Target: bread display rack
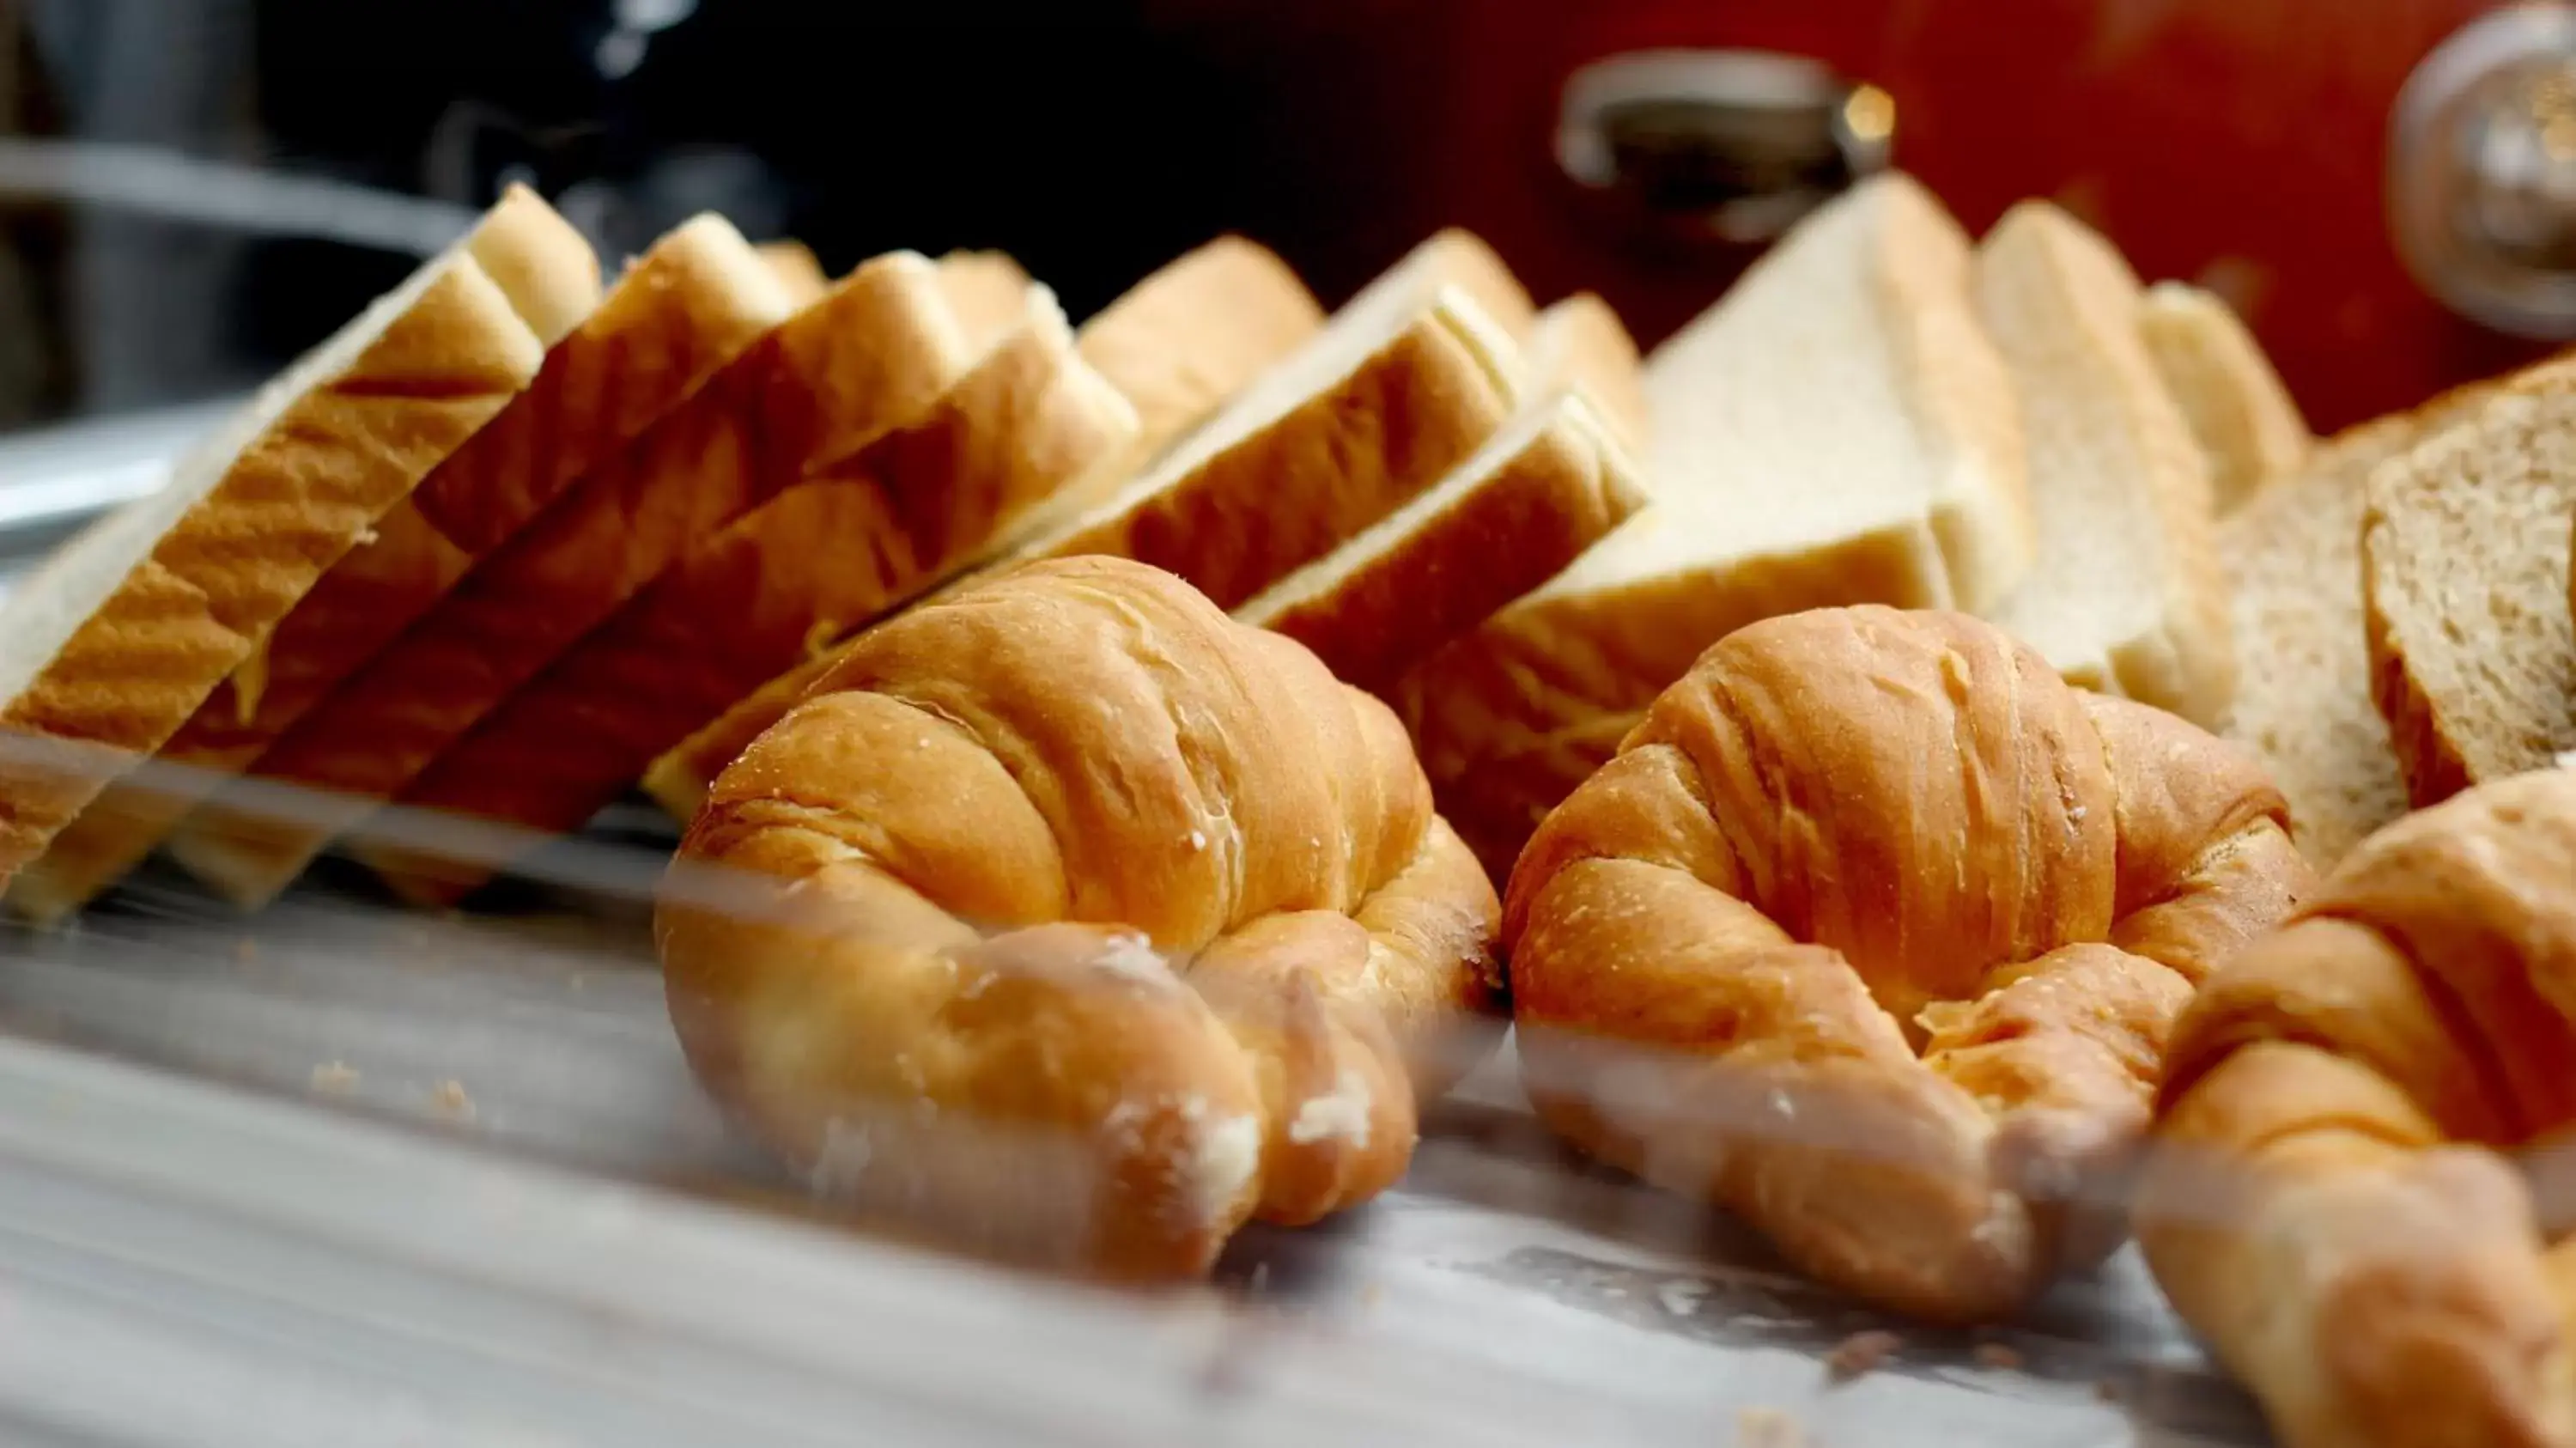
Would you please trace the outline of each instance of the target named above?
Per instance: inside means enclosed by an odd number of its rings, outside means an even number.
[[[150,872],[64,933],[9,930],[0,999],[0,1435],[21,1443],[1382,1443],[2249,1444],[2265,1441],[2253,1404],[2206,1365],[2128,1250],[1997,1331],[1941,1331],[1848,1306],[1694,1205],[1578,1162],[1532,1120],[1506,1055],[1427,1113],[1411,1174],[1373,1205],[1316,1230],[1248,1229],[1205,1285],[1131,1296],[1059,1284],[808,1223],[796,1183],[722,1129],[672,1040],[647,935],[647,899],[674,836],[640,807],[522,865],[539,882],[504,912],[457,918],[388,908],[347,869],[325,869],[263,914],[241,918]],[[10,485],[118,503],[134,445],[107,434],[11,442],[0,455]],[[13,572],[54,535],[13,534]]]

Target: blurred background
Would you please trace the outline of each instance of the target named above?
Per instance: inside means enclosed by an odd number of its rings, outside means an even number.
[[[1084,314],[1178,251],[1225,229],[1269,242],[1335,300],[1441,224],[1484,233],[1541,295],[1596,288],[1651,342],[1704,306],[1787,219],[1861,170],[1894,161],[1930,182],[1974,228],[2023,195],[2054,196],[2111,233],[2145,275],[2198,278],[2250,316],[2320,428],[2344,424],[2531,355],[2540,344],[2469,320],[2404,265],[2392,228],[2391,119],[2401,88],[2439,43],[2492,5],[2466,0],[1052,0],[947,0],[938,6],[818,0],[0,0],[0,430],[219,395],[252,385],[392,283],[512,178],[536,183],[616,259],[698,208],[721,209],[752,236],[804,238],[836,269],[887,248],[1003,247]],[[2576,212],[2576,129],[2542,127],[2516,184]],[[1685,63],[1584,69],[1606,59],[1677,48]],[[2532,264],[2558,267],[2572,251],[2543,226]]]

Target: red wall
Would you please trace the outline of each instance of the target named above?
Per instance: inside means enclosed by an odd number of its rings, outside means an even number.
[[[1324,20],[1314,10],[1272,54],[1340,57],[1332,94],[1298,100],[1342,119],[1333,171],[1372,203],[1366,218],[1305,239],[1328,286],[1356,279],[1407,238],[1452,220],[1483,231],[1543,294],[1589,286],[1609,296],[1647,341],[1685,320],[1724,285],[1725,266],[1707,259],[1655,258],[1589,220],[1554,170],[1550,141],[1561,80],[1584,61],[1625,50],[1672,45],[1746,46],[1809,54],[1888,89],[1900,104],[1896,159],[1939,191],[1974,229],[2022,196],[2055,196],[2110,232],[2145,276],[2210,279],[2246,309],[2317,425],[2325,429],[2398,407],[2534,353],[2454,319],[2403,273],[2384,225],[2382,175],[2389,108],[2415,62],[2485,4],[2478,0],[1486,0],[1357,0]],[[1318,173],[1300,184],[1330,190],[1333,175]],[[1376,154],[1353,154],[1374,133]]]

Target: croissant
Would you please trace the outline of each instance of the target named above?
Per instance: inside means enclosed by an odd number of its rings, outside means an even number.
[[[669,1008],[693,1069],[716,1097],[822,1190],[865,1212],[998,1254],[1126,1278],[1200,1273],[1246,1219],[1303,1225],[1376,1195],[1409,1164],[1420,1102],[1445,1089],[1500,1037],[1499,900],[1472,856],[1432,810],[1428,787],[1396,718],[1289,640],[1237,624],[1174,576],[1121,559],[1082,558],[1033,565],[903,614],[870,631],[720,778],[687,835],[656,912]]]
[[[1668,1188],[1707,1197],[1762,1230],[1802,1270],[1856,1295],[1927,1318],[1968,1323],[2009,1313],[2065,1267],[2104,1255],[2124,1231],[2110,1198],[2145,1127],[2166,1035],[2199,980],[2288,909],[2310,879],[2286,832],[2286,806],[2248,756],[2167,713],[2069,689],[2033,651],[1966,615],[1861,607],[1780,616],[1730,634],[1656,701],[1613,760],[1548,816],[1518,861],[1505,895],[1504,935],[1524,1075],[1540,1117],[1578,1148]]]
[[[2576,1179],[2562,1158],[2576,1110],[2576,774],[2553,770],[2499,780],[2384,828],[2348,855],[2289,924],[2251,946],[2212,981],[2178,1026],[2137,1208],[2137,1230],[2151,1267],[2177,1308],[2258,1397],[2288,1448],[2576,1444]]]

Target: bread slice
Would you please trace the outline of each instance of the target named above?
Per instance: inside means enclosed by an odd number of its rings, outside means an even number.
[[[171,855],[239,904],[261,904],[292,880],[331,837],[398,792],[492,709],[653,581],[680,555],[828,462],[839,459],[920,412],[965,369],[967,350],[931,262],[902,252],[864,264],[815,304],[775,328],[633,443],[561,493],[531,523],[479,562],[446,598],[268,748],[249,773],[322,792],[294,822],[216,799],[172,836]]]
[[[1086,554],[1126,557],[1174,572],[1229,611],[1389,515],[1465,462],[1516,409],[1518,349],[1464,292],[1444,284],[1428,292],[1375,292],[1363,308],[1337,314],[1325,330],[1122,488],[1017,551],[1004,566]]]
[[[1150,275],[1085,324],[1079,341],[1084,359],[1124,393],[1139,413],[1138,452],[1148,456],[1201,420],[1312,337],[1324,325],[1324,312],[1293,271],[1268,250],[1241,237],[1225,236],[1198,248]]]
[[[2296,842],[2323,873],[2366,836],[2406,811],[2406,797],[2385,723],[2372,700],[2358,548],[2369,474],[2378,463],[2405,450],[2417,433],[2412,427],[2371,426],[2326,444],[2296,476],[2269,484],[2220,526],[2219,544],[2232,589],[2233,627],[2242,680],[2222,732],[2256,751],[2290,804]]]
[[[1523,349],[1525,367],[1532,377],[1564,377],[1582,389],[1619,442],[1634,456],[1642,453],[1649,430],[1638,347],[1615,312],[1595,294],[1579,293],[1553,304],[1538,316]]]
[[[1975,269],[1979,311],[2014,377],[2029,448],[2029,488],[2039,532],[2039,557],[2030,579],[1988,616],[2031,645],[2079,687],[2118,693],[2214,727],[2225,713],[2236,678],[2226,590],[2217,555],[2208,464],[2140,338],[2138,281],[2111,245],[2053,205],[2032,201],[2009,212],[1981,247]]]
[[[946,253],[938,259],[939,278],[945,297],[970,343],[978,352],[1018,326],[1024,317],[1031,280],[1017,261],[1005,253],[989,250],[963,250]]]
[[[817,635],[880,614],[963,566],[1070,480],[1123,458],[1136,428],[1127,400],[1075,355],[1073,337],[1050,293],[1029,288],[1020,326],[923,415],[765,504],[697,549],[445,753],[402,795],[402,803],[562,834],[576,829],[629,788],[657,756],[760,684],[802,659]],[[490,863],[444,860],[361,844],[356,852],[415,904],[452,904],[490,878]]]
[[[40,923],[54,923],[126,874],[225,776],[245,768],[327,694],[445,595],[483,553],[520,527],[565,486],[618,450],[789,313],[789,303],[747,243],[721,219],[705,215],[678,228],[633,264],[588,319],[553,346],[536,381],[390,510],[319,580],[262,645],[158,752],[166,768],[145,771],[99,798],[10,884],[9,905]]]
[[[2570,626],[2570,528],[2576,513],[2576,374],[2561,366],[2527,375],[2480,404],[2473,415],[2382,464],[2371,474],[2361,536],[2363,600],[2372,684],[2411,803],[2424,808],[2477,784],[2556,764],[2576,746],[2576,630]]]
[[[1239,620],[1293,637],[1317,654],[1339,679],[1372,692],[1387,690],[1411,667],[1565,567],[1646,502],[1634,466],[1586,395],[1562,385],[1524,408],[1469,459],[1435,486],[1323,558],[1290,574],[1236,611]]]
[[[814,253],[801,242],[788,239],[763,243],[757,249],[759,257],[790,301],[799,308],[818,300],[829,288],[829,278]]]
[[[2296,474],[2313,446],[2313,438],[2280,376],[2237,314],[2215,295],[2181,282],[2162,282],[2147,290],[2138,313],[2140,331],[2159,376],[2183,412],[2209,463],[2216,506],[2222,516],[2243,505],[2267,480]]]
[[[1468,230],[1450,227],[1423,241],[1344,304],[1344,313],[1367,314],[1397,303],[1390,299],[1419,296],[1444,285],[1462,291],[1502,332],[1517,341],[1526,339],[1536,326],[1538,311],[1523,284],[1490,245]]]
[[[1644,465],[1654,502],[1540,588],[1426,661],[1391,692],[1436,785],[1463,778],[1477,761],[1510,757],[1571,761],[1559,739],[1612,739],[1713,642],[1746,623],[1780,612],[1866,601],[1918,607],[1979,606],[2000,598],[2026,571],[2031,547],[2014,392],[1970,308],[1968,238],[1915,182],[1893,174],[1867,182],[1810,216],[1712,309],[1664,344],[1647,363],[1644,384],[1654,426]],[[1581,774],[1533,783],[1528,796],[1561,798]]]
[[[1209,420],[1170,446],[1151,466],[1114,489],[1068,488],[1057,504],[1068,516],[1011,549],[995,569],[1079,554],[1124,555],[1176,572],[1230,610],[1373,525],[1463,464],[1514,412],[1519,384],[1517,347],[1466,293],[1448,281],[1457,258],[1491,254],[1454,239],[1419,249]],[[644,777],[646,791],[681,819],[693,815],[708,783],[830,667],[827,651],[757,690],[657,761]]]
[[[90,530],[12,592],[0,620],[0,849],[0,883],[37,857],[104,786],[168,740],[367,530],[536,377],[548,344],[598,299],[598,262],[585,241],[535,195],[514,187],[468,236],[299,362],[181,465],[163,489]]]

